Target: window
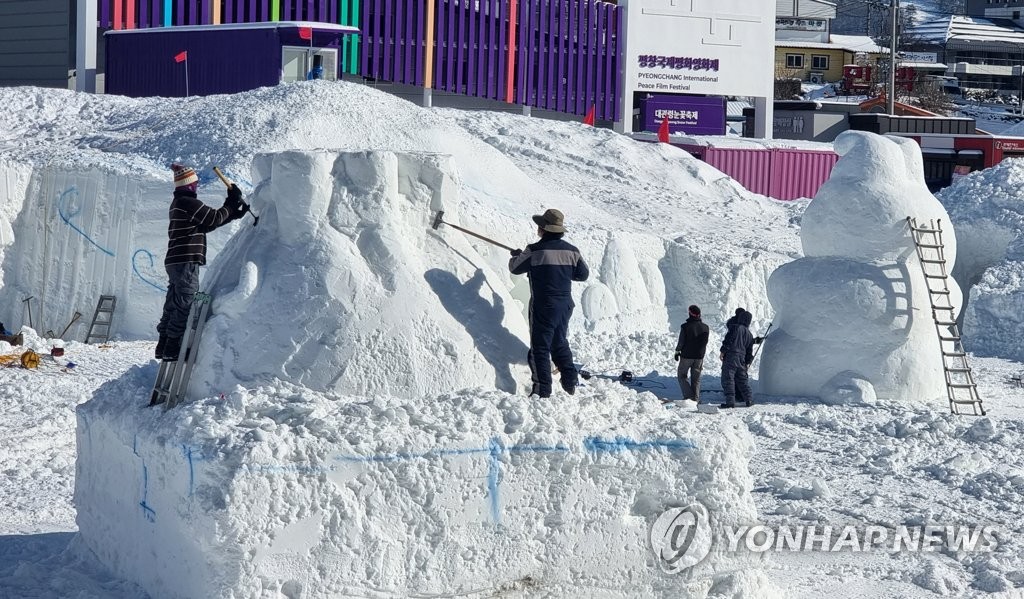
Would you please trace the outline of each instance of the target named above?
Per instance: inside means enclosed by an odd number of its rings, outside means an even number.
[[[1013,11],[1012,14],[1012,19],[1015,20],[1019,20],[1020,18],[1020,11]]]
[[[802,69],[804,66],[804,56],[801,54],[786,54],[786,67],[789,68]]]
[[[812,55],[812,70],[821,71],[828,70],[829,66],[829,55]]]

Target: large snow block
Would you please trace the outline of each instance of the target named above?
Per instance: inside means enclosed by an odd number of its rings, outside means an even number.
[[[508,290],[508,274],[497,271],[460,232],[432,227],[437,210],[445,210],[445,221],[459,222],[459,176],[449,155],[378,151],[349,153],[323,150],[283,152],[258,156],[252,169],[259,184],[250,198],[260,226],[246,227],[232,238],[210,268],[202,284],[214,297],[213,312],[199,353],[207,358],[196,368],[193,389],[198,397],[214,394],[236,382],[283,380],[316,390],[344,394],[381,394],[416,397],[479,384],[515,393],[530,378],[526,364],[528,327]],[[507,262],[507,252],[501,251],[501,262]]]
[[[530,400],[496,391],[473,390],[411,402],[384,397],[371,400],[328,397],[284,383],[181,406],[169,412],[142,408],[155,366],[132,369],[78,408],[78,451],[75,502],[81,539],[110,570],[161,598],[481,596],[519,589],[527,596],[604,597],[702,597],[713,584],[726,584],[736,573],[758,568],[754,555],[727,552],[721,540],[703,561],[678,573],[666,572],[648,537],[659,516],[669,508],[700,503],[709,511],[714,538],[725,539],[720,526],[756,520],[747,463],[753,445],[745,428],[736,421],[683,416],[607,381],[582,390],[570,401]]]

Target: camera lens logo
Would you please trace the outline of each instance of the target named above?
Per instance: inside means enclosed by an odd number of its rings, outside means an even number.
[[[658,557],[661,568],[668,573],[676,573],[698,564],[709,554],[713,540],[709,513],[705,506],[699,503],[695,503],[688,506],[672,508],[661,514],[652,527],[650,537],[652,548]]]

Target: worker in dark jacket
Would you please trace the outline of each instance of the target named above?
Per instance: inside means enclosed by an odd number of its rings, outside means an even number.
[[[560,373],[560,383],[565,393],[574,394],[578,381],[578,375],[567,339],[567,328],[574,306],[571,295],[571,281],[586,281],[589,275],[589,270],[578,249],[562,239],[565,231],[563,214],[555,209],[549,209],[542,215],[533,215],[533,221],[538,225],[537,234],[542,238],[538,242],[528,245],[525,250],[512,250],[508,268],[514,274],[528,274],[532,296],[529,304],[530,348],[527,358],[531,369],[533,385],[532,393],[541,397],[550,397],[552,390],[551,361],[555,363]]]
[[[169,281],[163,312],[157,328],[159,338],[156,350],[156,358],[168,361],[177,360],[191,305],[199,286],[199,267],[206,264],[206,234],[244,215],[241,190],[235,185],[230,186],[224,205],[218,209],[211,208],[197,198],[198,177],[192,168],[173,163],[175,189],[169,210],[168,247],[164,262]]]
[[[699,403],[700,399],[700,381],[703,363],[709,338],[709,328],[701,319],[701,309],[694,304],[688,307],[688,318],[681,328],[679,339],[675,350],[674,359],[679,362],[677,376],[683,399],[691,399]]]
[[[720,407],[727,408],[735,408],[737,399],[743,400],[748,407],[752,404],[752,391],[749,384],[748,375],[748,369],[753,360],[753,348],[755,341],[748,328],[752,320],[752,314],[739,307],[733,317],[727,321],[727,333],[721,346],[720,357],[722,364],[721,382],[726,401]]]

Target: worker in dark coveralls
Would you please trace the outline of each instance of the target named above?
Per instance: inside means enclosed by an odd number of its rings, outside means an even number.
[[[690,305],[688,309],[688,319],[682,324],[678,341],[675,350],[674,359],[679,362],[677,370],[677,378],[684,400],[693,400],[700,403],[700,381],[704,359],[709,338],[709,328],[701,319],[701,308],[696,305]]]
[[[177,361],[192,302],[199,287],[199,267],[206,264],[206,234],[245,214],[241,190],[232,184],[222,207],[218,209],[211,208],[197,198],[198,175],[191,167],[173,164],[175,191],[169,208],[168,247],[164,263],[169,280],[167,293],[161,318],[157,328],[159,335],[155,358],[167,361]]]
[[[586,281],[589,275],[589,270],[578,249],[562,239],[565,232],[563,214],[557,209],[548,209],[543,214],[532,217],[538,228],[537,233],[541,239],[522,250],[512,250],[508,268],[514,274],[528,274],[532,296],[529,304],[530,348],[527,356],[532,375],[532,394],[544,398],[550,397],[552,390],[551,361],[555,363],[560,373],[560,383],[563,390],[570,395],[574,394],[578,381],[578,375],[567,339],[567,328],[574,306],[571,295],[571,282]]]
[[[748,406],[752,404],[752,392],[748,378],[748,369],[753,360],[753,347],[756,340],[749,330],[753,315],[742,308],[738,308],[734,316],[727,321],[727,332],[721,347],[720,356],[722,363],[721,382],[725,400],[721,408],[734,408],[738,398]]]

